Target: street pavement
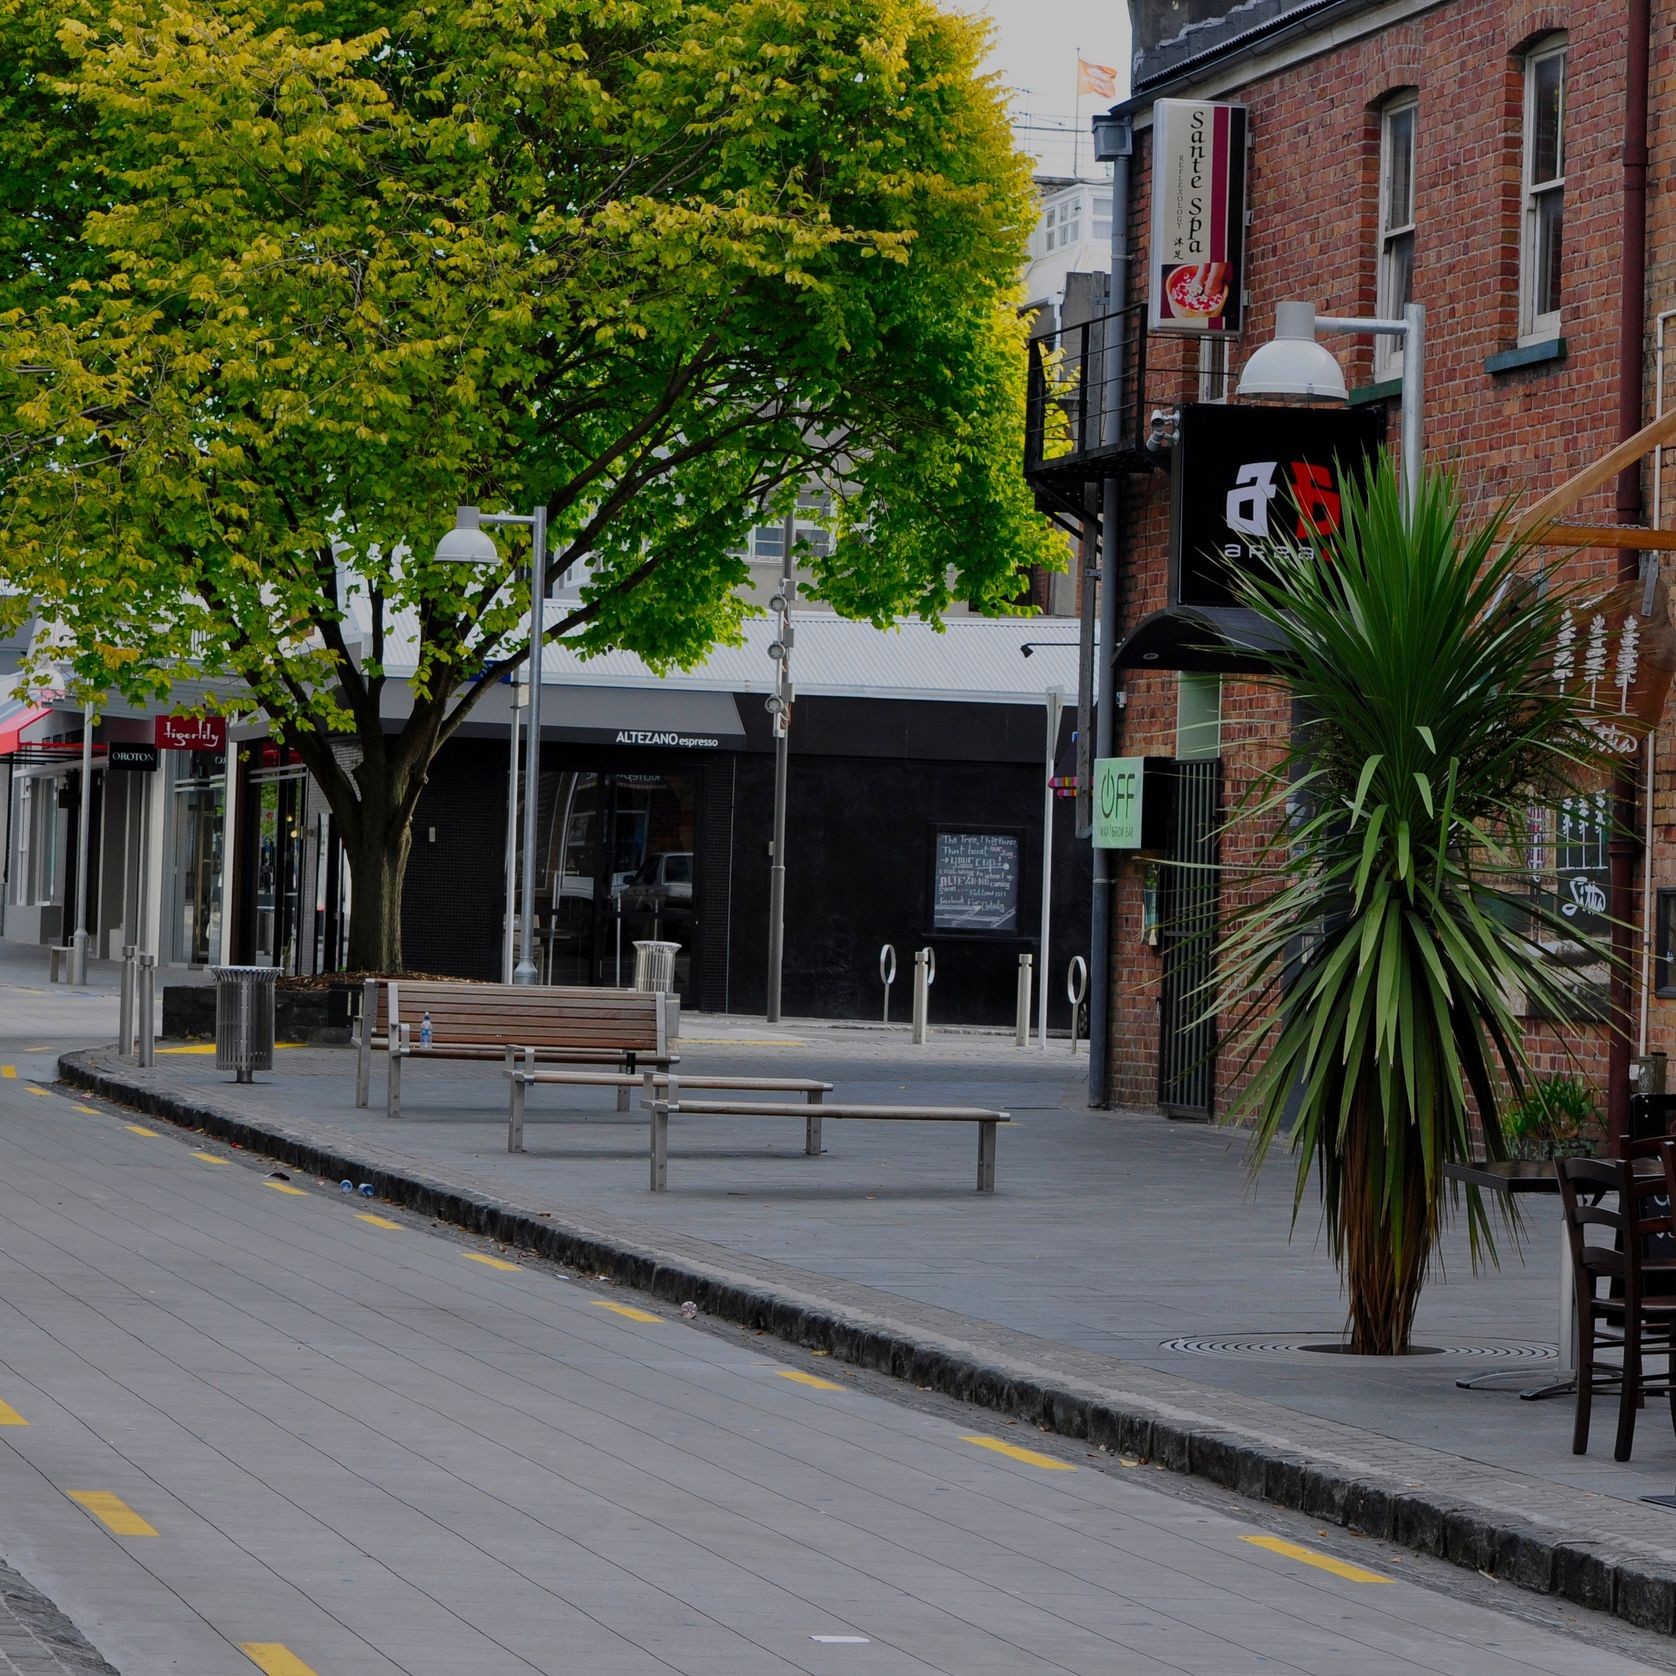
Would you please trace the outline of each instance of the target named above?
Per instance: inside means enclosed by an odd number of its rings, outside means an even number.
[[[48,1087],[51,1052],[107,1029],[108,995],[34,997],[0,985],[0,1126],[0,1555],[66,1614],[122,1676],[218,1676],[254,1668],[279,1676],[485,1676],[540,1670],[575,1676],[876,1676],[938,1672],[946,1676],[1246,1676],[1250,1673],[1621,1676],[1672,1669],[1666,1643],[1274,1512],[1184,1494],[1146,1469],[951,1403],[921,1398],[734,1330],[681,1320],[678,1310],[455,1234],[312,1178],[277,1179],[265,1161]],[[0,1650],[18,1670],[82,1668],[22,1663],[0,1612]]]
[[[823,1076],[838,1100],[980,1105],[1010,1110],[1014,1124],[1000,1135],[996,1195],[974,1195],[976,1139],[965,1126],[828,1124],[819,1161],[803,1156],[801,1124],[705,1118],[672,1134],[668,1193],[648,1192],[647,1127],[639,1110],[618,1114],[607,1091],[543,1088],[531,1092],[524,1155],[505,1152],[506,1089],[497,1067],[408,1063],[401,1120],[385,1118],[381,1072],[368,1109],[353,1106],[353,1054],[347,1049],[287,1050],[253,1088],[236,1088],[204,1047],[165,1046],[139,1083],[208,1097],[221,1107],[280,1122],[304,1118],[314,1132],[400,1156],[477,1192],[540,1205],[555,1217],[604,1212],[655,1243],[694,1240],[768,1264],[806,1292],[836,1281],[890,1300],[959,1317],[969,1338],[995,1328],[1301,1413],[1626,1502],[1676,1487],[1676,1435],[1660,1414],[1643,1419],[1631,1463],[1613,1462],[1605,1408],[1589,1455],[1572,1456],[1570,1400],[1521,1403],[1518,1391],[1554,1381],[1558,1322],[1558,1199],[1526,1202],[1523,1238],[1502,1237],[1502,1266],[1474,1274],[1464,1235],[1456,1229],[1420,1305],[1415,1341],[1438,1352],[1399,1360],[1329,1356],[1302,1347],[1341,1338],[1345,1303],[1321,1233],[1313,1187],[1292,1230],[1292,1160],[1278,1157],[1253,1178],[1242,1133],[1085,1108],[1085,1062],[1062,1040],[1020,1051],[1008,1035],[942,1032],[916,1050],[903,1032],[688,1017],[680,1046],[686,1071]],[[1472,1392],[1457,1389],[1456,1379],[1494,1371],[1506,1376]]]

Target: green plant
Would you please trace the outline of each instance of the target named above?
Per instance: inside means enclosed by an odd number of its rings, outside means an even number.
[[[1286,637],[1277,676],[1306,719],[1246,809],[1264,832],[1251,901],[1233,922],[1219,973],[1252,1078],[1234,1113],[1254,1118],[1254,1166],[1282,1139],[1298,1153],[1294,1219],[1313,1171],[1318,1176],[1329,1243],[1346,1279],[1353,1351],[1402,1353],[1447,1206],[1443,1165],[1477,1153],[1477,1112],[1489,1156],[1504,1156],[1502,1102],[1523,1097],[1529,1078],[1514,996],[1555,1017],[1586,1016],[1594,1003],[1578,965],[1554,960],[1544,941],[1578,947],[1580,933],[1530,896],[1523,844],[1528,809],[1607,772],[1580,696],[1551,680],[1553,650],[1568,592],[1530,573],[1529,543],[1509,534],[1505,510],[1468,530],[1458,489],[1448,476],[1426,475],[1408,516],[1388,462],[1345,494],[1341,527],[1323,539],[1324,558],[1287,546],[1272,551],[1267,572],[1242,582],[1243,601]],[[1495,1251],[1483,1202],[1472,1189],[1465,1199],[1474,1261]]]
[[[1505,1108],[1502,1117],[1503,1134],[1510,1155],[1537,1158],[1585,1154],[1592,1149],[1592,1132],[1599,1120],[1598,1106],[1591,1087],[1579,1076],[1564,1074],[1528,1082],[1522,1095]]]

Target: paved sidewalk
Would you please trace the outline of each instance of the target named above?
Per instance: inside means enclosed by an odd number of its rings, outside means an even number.
[[[1408,1539],[1461,1560],[1604,1605],[1625,1590],[1628,1614],[1669,1628],[1676,1613],[1676,1515],[1638,1501],[1676,1483],[1676,1440],[1660,1405],[1643,1415],[1633,1463],[1613,1464],[1605,1404],[1590,1456],[1569,1454],[1570,1401],[1521,1403],[1512,1390],[1458,1391],[1456,1377],[1497,1368],[1552,1373],[1557,1284],[1551,1208],[1536,1205],[1522,1255],[1507,1242],[1502,1271],[1473,1277],[1460,1240],[1422,1305],[1418,1341],[1441,1351],[1392,1364],[1297,1348],[1339,1336],[1344,1304],[1309,1205],[1289,1240],[1290,1164],[1280,1163],[1251,1183],[1238,1135],[1082,1108],[1082,1066],[1061,1042],[1022,1052],[1005,1037],[945,1034],[915,1051],[900,1032],[689,1017],[681,1048],[686,1069],[825,1075],[843,1098],[991,1104],[1012,1110],[992,1200],[970,1192],[976,1142],[962,1130],[829,1124],[823,1159],[803,1158],[800,1126],[706,1120],[673,1137],[668,1195],[647,1192],[646,1129],[638,1113],[616,1114],[607,1092],[541,1089],[532,1099],[527,1156],[504,1152],[504,1087],[493,1072],[437,1064],[409,1070],[400,1122],[352,1105],[353,1057],[347,1050],[285,1051],[274,1077],[240,1090],[201,1052],[164,1052],[145,1074],[97,1052],[73,1075],[109,1077],[108,1092],[181,1113],[281,1155],[356,1172],[408,1202],[742,1317],[945,1389],[1053,1420],[1063,1428],[1144,1426],[1153,1453],[1230,1484]],[[1627,1599],[1649,1578],[1650,1604]]]

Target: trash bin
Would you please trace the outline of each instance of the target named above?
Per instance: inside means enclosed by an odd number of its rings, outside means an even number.
[[[673,992],[675,960],[680,944],[658,941],[635,941],[633,945],[635,952],[634,987],[637,991],[669,994]]]
[[[237,1083],[251,1083],[256,1070],[272,1070],[275,1038],[275,987],[279,973],[276,967],[212,967],[216,988],[216,1069],[234,1071]]]

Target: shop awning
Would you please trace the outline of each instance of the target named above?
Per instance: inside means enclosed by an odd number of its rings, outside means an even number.
[[[1262,674],[1272,670],[1272,654],[1286,645],[1283,634],[1256,612],[1238,607],[1199,607],[1175,606],[1147,615],[1115,650],[1114,668],[1153,668],[1201,673]]]
[[[26,700],[0,697],[0,757],[11,755],[18,749],[24,729],[50,715],[50,710]]]

